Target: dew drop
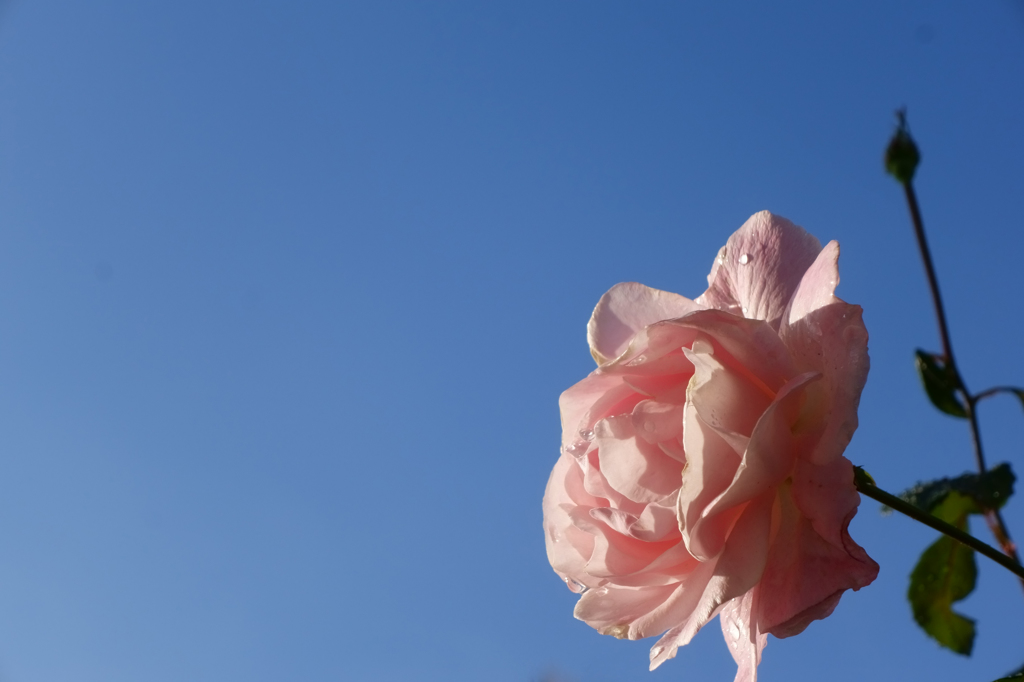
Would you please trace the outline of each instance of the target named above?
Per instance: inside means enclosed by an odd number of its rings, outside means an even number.
[[[745,305],[743,308],[742,306],[742,312],[745,317],[748,313],[748,309]]]
[[[579,435],[583,440],[589,442],[594,439],[595,433],[592,429],[588,429],[584,430],[580,430]]]
[[[655,658],[661,654],[664,649],[665,648],[660,646],[656,646],[651,649],[651,654],[652,658]]]
[[[572,578],[566,577],[564,580],[571,591],[575,593],[580,594],[584,593],[588,589],[586,586]]]
[[[585,455],[588,449],[588,444],[584,441],[577,441],[569,445],[562,448],[563,452],[577,459],[579,459]]]
[[[743,253],[739,258],[739,262],[741,265],[745,265],[749,263],[752,259],[751,254]]]
[[[729,628],[730,634],[734,641],[739,641],[741,633],[740,629],[736,623],[732,623]]]
[[[645,355],[640,355],[635,358],[627,363],[628,366],[635,366],[644,363],[647,359]]]

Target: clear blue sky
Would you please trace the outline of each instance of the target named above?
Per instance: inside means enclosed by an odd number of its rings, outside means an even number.
[[[972,468],[967,429],[927,404],[911,365],[913,348],[939,345],[900,189],[882,173],[880,158],[898,106],[906,105],[924,156],[918,187],[964,372],[971,388],[1024,381],[1022,296],[1024,149],[1024,6],[1019,2],[400,2],[64,1],[8,2],[0,13],[0,680],[7,682],[173,681],[522,682],[731,681],[735,668],[715,624],[654,674],[646,672],[649,642],[616,642],[571,618],[574,597],[546,565],[539,502],[559,444],[558,394],[592,369],[584,332],[591,308],[610,285],[631,279],[696,297],[719,246],[750,214],[767,208],[842,246],[840,296],[864,306],[873,366],[849,456],[891,489]],[[978,591],[960,609],[980,621],[974,659],[943,652],[918,630],[903,599],[908,571],[935,534],[864,502],[852,534],[882,566],[875,585],[844,597],[835,614],[794,639],[768,641],[762,680],[990,680],[1024,663],[1024,596],[1007,572],[982,561]],[[1024,474],[1021,407],[1004,398],[983,406],[989,461],[1011,461]],[[1024,541],[1024,498],[1006,508],[1011,531]]]

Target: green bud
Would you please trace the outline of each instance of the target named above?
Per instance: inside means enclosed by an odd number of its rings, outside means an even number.
[[[894,176],[898,181],[904,184],[909,183],[913,177],[920,160],[920,154],[915,143],[910,135],[906,120],[906,109],[897,110],[898,127],[887,148],[885,155],[885,165],[887,172]]]

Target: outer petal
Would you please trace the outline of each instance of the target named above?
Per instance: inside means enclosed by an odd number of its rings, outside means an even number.
[[[745,317],[766,320],[776,329],[804,273],[814,261],[821,248],[820,242],[813,236],[784,218],[763,211],[753,216],[731,236],[719,254],[708,278],[709,289],[695,300],[698,304],[727,311]]]
[[[647,326],[656,322],[676,318],[699,308],[693,301],[680,295],[651,288],[634,282],[616,284],[601,298],[594,310],[588,325],[588,340],[592,355],[599,365],[617,357],[627,348],[632,337]]]
[[[742,596],[725,604],[720,611],[720,621],[725,640],[738,666],[738,670],[734,682],[757,682],[757,667],[761,659],[761,653],[767,642],[767,635],[759,630],[756,617],[758,599],[761,588],[755,588]]]
[[[850,538],[846,529],[849,517],[844,522],[839,532],[845,545],[837,547],[816,532],[810,520],[800,512],[788,483],[780,487],[778,495],[781,517],[778,533],[773,543],[760,585],[760,602],[758,610],[758,625],[760,630],[782,638],[801,633],[813,620],[830,616],[845,589],[857,590],[873,581],[879,568]]]
[[[630,626],[636,621],[662,605],[679,588],[678,583],[669,585],[648,587],[621,587],[610,585],[588,591],[581,597],[574,610],[574,616],[596,629],[602,634],[608,634],[621,638],[628,637]]]
[[[652,621],[652,630],[664,629],[661,625],[677,623],[651,650],[651,670],[674,656],[677,648],[686,644],[718,611],[724,604],[741,596],[754,588],[761,576],[768,555],[770,535],[773,518],[772,509],[774,495],[770,491],[744,507],[731,532],[728,543],[720,556],[703,564],[714,569],[696,605],[687,604],[687,610],[666,608],[661,621]],[[689,588],[692,581],[688,581],[685,587]]]
[[[633,389],[624,383],[622,376],[605,374],[595,371],[562,393],[559,400],[562,428],[562,448],[579,448],[578,443],[582,439],[581,430],[585,435],[587,430],[592,428],[592,424],[584,422],[584,418],[591,412],[596,404],[608,402],[609,396],[616,397],[620,400],[633,393]],[[581,455],[585,450],[585,446],[582,451],[570,453]],[[605,415],[598,415],[592,420],[595,421]]]
[[[823,376],[822,382],[813,390],[814,396],[805,422],[820,433],[818,445],[811,455],[812,460],[821,465],[842,455],[858,424],[857,410],[861,393],[866,381],[869,368],[867,349],[868,335],[862,320],[860,307],[843,302],[832,293],[839,280],[837,265],[839,246],[833,240],[822,252],[802,280],[788,312],[780,333],[798,367],[803,371],[820,371]]]
[[[573,508],[579,502],[573,499],[569,491],[574,487],[583,495],[580,469],[569,455],[562,455],[553,469],[546,488],[543,500],[543,513],[547,554],[551,567],[577,592],[580,588],[577,584],[591,586],[599,582],[585,578],[586,566],[592,554],[594,542],[592,536],[576,529],[566,508]]]

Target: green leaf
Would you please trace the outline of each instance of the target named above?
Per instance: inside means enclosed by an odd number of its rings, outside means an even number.
[[[976,507],[968,513],[981,513],[987,509],[1000,509],[1013,494],[1015,478],[1009,463],[1002,463],[982,474],[966,473],[955,478],[944,478],[917,484],[899,494],[900,498],[930,513],[938,515],[935,510],[943,501],[950,492],[957,492],[974,501]],[[951,524],[952,520],[943,518]]]
[[[1010,682],[1024,680],[1024,672],[1018,672],[1010,675],[999,679],[993,682]]]
[[[947,536],[943,535],[924,551],[912,573],[907,595],[912,607],[914,618],[926,633],[943,646],[961,655],[970,655],[975,637],[975,621],[953,611],[952,605],[968,596],[975,588],[977,572],[974,551]],[[974,499],[951,490],[934,509],[933,514],[967,531],[967,515],[977,509]]]
[[[957,394],[957,390],[960,386],[960,381],[956,373],[937,357],[919,349],[915,353],[915,363],[927,394],[933,404],[941,411],[952,416],[963,418],[967,417],[966,409]]]

